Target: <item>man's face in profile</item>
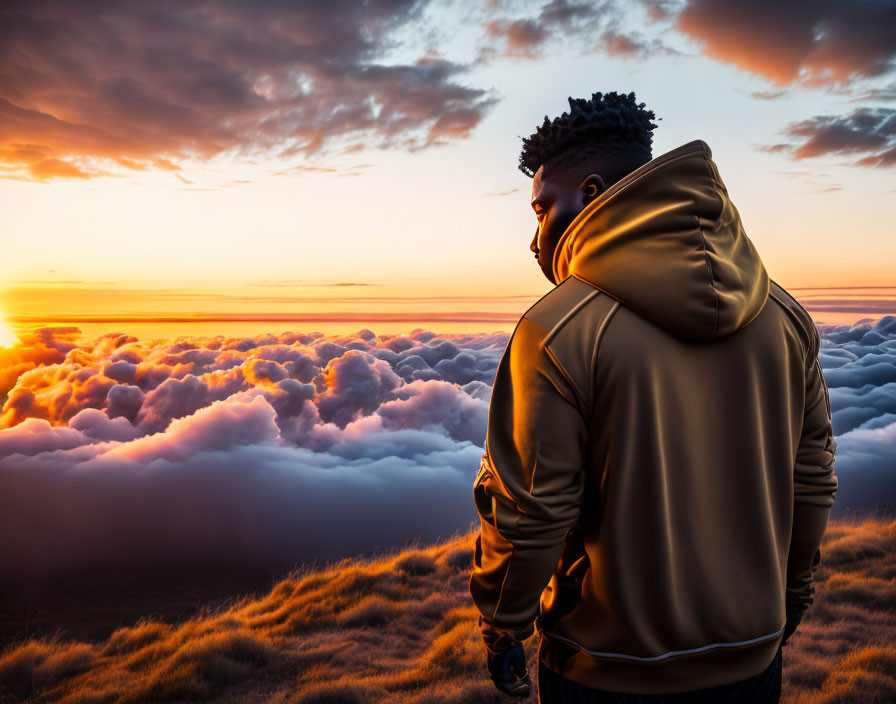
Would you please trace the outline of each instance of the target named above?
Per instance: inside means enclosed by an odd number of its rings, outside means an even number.
[[[544,169],[542,165],[534,175],[531,200],[531,205],[538,220],[538,227],[529,249],[536,255],[540,267],[545,276],[555,285],[552,263],[557,244],[568,226],[587,204],[605,189],[603,178],[596,174],[590,174],[582,183],[569,182],[562,179],[544,177]]]

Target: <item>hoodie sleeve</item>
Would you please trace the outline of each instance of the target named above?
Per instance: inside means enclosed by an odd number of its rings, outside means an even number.
[[[521,641],[533,634],[541,594],[557,566],[568,529],[576,522],[582,502],[584,477],[583,468],[587,428],[572,385],[543,343],[548,332],[524,316],[514,331],[497,370],[489,411],[485,453],[472,491],[482,527],[476,538],[470,593],[481,615],[480,623],[486,646],[511,636]]]
[[[820,336],[813,322],[812,327],[812,342],[807,363],[806,390],[803,425],[794,468],[794,504],[793,523],[787,569],[786,603],[791,607],[803,611],[814,602],[814,574],[821,560],[820,546],[827,525],[829,513],[838,487],[838,480],[833,470],[836,445],[833,434],[829,394],[818,359]]]

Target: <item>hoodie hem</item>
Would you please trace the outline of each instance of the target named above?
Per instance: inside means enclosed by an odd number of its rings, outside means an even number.
[[[594,654],[575,642],[540,629],[539,658],[549,669],[566,678],[593,689],[630,694],[671,694],[716,687],[745,680],[763,671],[774,659],[783,637],[783,629],[748,641],[715,644],[688,651],[674,651],[650,659],[614,653]]]

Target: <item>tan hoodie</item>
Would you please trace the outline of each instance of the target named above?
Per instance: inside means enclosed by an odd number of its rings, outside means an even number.
[[[585,207],[562,235],[552,262],[557,285],[525,313],[514,330],[497,371],[489,413],[486,449],[472,492],[481,521],[469,586],[487,644],[503,633],[526,639],[538,627],[545,664],[565,677],[594,688],[627,693],[672,693],[718,686],[755,676],[771,663],[781,642],[787,602],[802,610],[812,603],[819,548],[837,488],[829,397],[817,358],[821,339],[809,314],[770,278],[733,205],[705,142],[696,139],[656,158],[626,176]]]

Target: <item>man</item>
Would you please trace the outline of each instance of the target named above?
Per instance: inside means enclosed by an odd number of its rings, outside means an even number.
[[[532,203],[539,224],[531,247],[545,276],[556,286],[529,309],[516,325],[495,376],[485,449],[473,492],[480,521],[469,591],[478,610],[489,670],[499,690],[526,698],[531,686],[522,642],[539,630],[538,669],[539,701],[638,702],[778,702],[781,692],[781,648],[813,601],[813,578],[837,485],[829,395],[817,360],[821,338],[809,314],[768,274],[733,205],[706,143],[697,139],[651,159],[652,113],[629,95],[611,93],[570,101],[570,111],[546,123],[524,142],[519,168],[533,178]]]

